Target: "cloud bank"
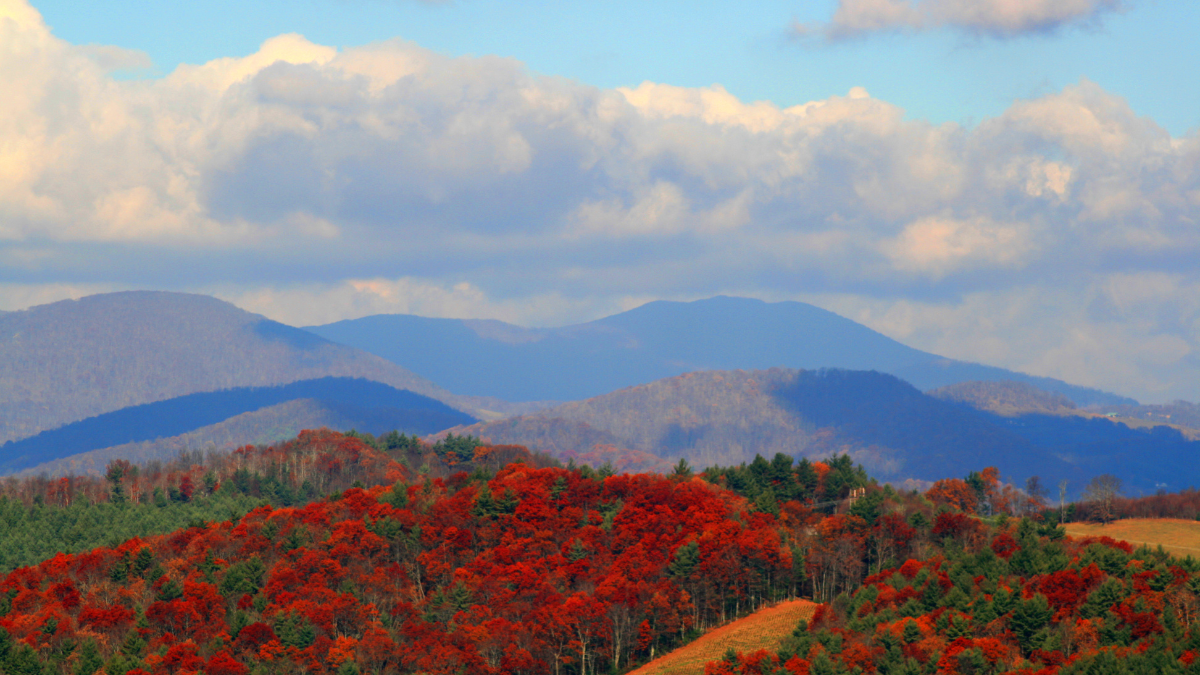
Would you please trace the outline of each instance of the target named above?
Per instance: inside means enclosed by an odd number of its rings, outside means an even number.
[[[830,42],[861,37],[878,32],[917,32],[941,28],[952,28],[972,35],[1006,39],[1023,35],[1053,33],[1064,28],[1097,26],[1105,14],[1122,11],[1127,4],[1121,0],[839,0],[834,15],[828,23],[793,24],[793,33],[798,37],[820,37]]]
[[[57,40],[29,6],[8,0],[0,8],[0,80],[7,84],[0,122],[0,282],[10,303],[97,288],[166,288],[213,292],[281,320],[303,325],[386,311],[499,318],[539,326],[586,320],[657,298],[692,299],[720,293],[815,301],[924,349],[1104,387],[1147,399],[1200,398],[1200,271],[1200,138],[1175,138],[1090,80],[1012,107],[972,128],[905,119],[904,111],[861,90],[789,108],[740,101],[718,86],[695,89],[652,83],[612,91],[530,73],[519,62],[498,58],[447,58],[400,40],[338,50],[289,34],[269,40],[253,55],[180,68],[160,80],[117,81],[94,51]]]

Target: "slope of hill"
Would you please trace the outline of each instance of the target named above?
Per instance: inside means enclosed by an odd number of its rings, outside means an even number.
[[[836,314],[799,302],[768,303],[744,298],[718,297],[689,303],[660,301],[589,323],[552,329],[527,329],[495,321],[433,319],[404,315],[382,315],[306,328],[315,334],[377,354],[457,392],[491,396],[509,400],[577,400],[695,370],[790,368],[835,368],[882,371],[896,375],[924,390],[970,380],[1020,380],[1065,395],[1079,405],[1133,403],[1131,399],[1058,381],[977,364],[961,362],[916,350]]]
[[[1077,406],[1066,396],[1046,391],[1024,382],[1008,381],[973,381],[946,386],[927,392],[932,397],[947,401],[964,404],[976,409],[1007,416],[1032,413],[1051,414],[1068,414],[1076,412]]]
[[[1069,480],[1072,494],[1079,494],[1090,478],[1103,473],[1119,473],[1131,494],[1150,493],[1161,487],[1175,490],[1200,483],[1200,472],[1190,460],[1200,446],[1171,428],[1134,429],[1106,418],[1036,414],[1009,416],[986,412],[926,395],[896,377],[874,372],[830,370],[800,371],[773,369],[766,371],[711,371],[692,373],[549,409],[534,415],[459,428],[452,432],[471,434],[496,442],[517,443],[548,452],[587,452],[599,444],[654,453],[665,458],[685,457],[696,466],[748,462],[755,454],[818,458],[844,452],[881,479],[899,482],[908,479],[933,480],[969,472],[973,467],[996,466],[1008,480],[1022,481],[1035,474],[1048,484]]]
[[[1090,411],[1105,415],[1112,414],[1124,419],[1136,419],[1146,422],[1175,425],[1191,429],[1200,430],[1200,404],[1180,400],[1167,404],[1141,405],[1099,405],[1090,407]]]
[[[1064,525],[1067,535],[1078,538],[1093,537],[1107,537],[1130,544],[1135,548],[1147,546],[1153,549],[1161,546],[1168,552],[1181,558],[1186,557],[1200,558],[1200,523],[1194,520],[1188,520],[1164,518],[1144,519],[1139,518],[1118,520],[1107,524],[1071,522]]]
[[[171,458],[185,450],[230,449],[243,445],[277,441],[295,436],[301,429],[325,427],[379,433],[394,430],[419,436],[476,420],[434,399],[359,378],[329,378],[291,383],[275,387],[243,388],[194,394],[107,413],[0,446],[0,474],[21,470],[46,471],[53,475],[101,470],[109,459],[123,458],[140,461]]]
[[[1194,559],[1180,560],[1147,548],[1137,549],[1105,537],[1073,540],[1064,537],[1061,528],[1038,526],[1026,519],[991,527],[955,512],[937,515],[931,531],[941,544],[940,554],[923,560],[913,558],[867,577],[861,587],[817,609],[807,628],[788,637],[778,653],[737,653],[709,664],[706,675],[749,675],[753,673],[824,673],[830,675],[861,673],[1033,673],[1059,675],[1138,673],[1195,673],[1200,626],[1194,619],[1200,591]]]
[[[778,651],[785,639],[797,630],[804,630],[818,606],[814,602],[803,600],[790,600],[758,611],[707,633],[695,641],[684,646],[633,671],[628,675],[705,675],[705,667],[707,663],[720,660],[731,649],[738,652],[751,653],[761,650]]]
[[[798,371],[774,369],[763,371],[708,371],[691,373],[560,406],[533,415],[453,429],[497,442],[517,443],[548,452],[583,451],[591,444],[602,443],[650,452],[669,458],[684,457],[696,466],[749,462],[756,454],[823,457],[836,452],[845,452],[883,479],[921,478],[930,480],[997,462],[1006,474],[1019,470],[1022,457],[1032,447],[1022,437],[993,425],[979,413],[933,399],[891,375],[857,371]]]
[[[125,460],[116,460],[103,477],[73,475],[51,480],[38,476],[6,479],[0,487],[0,572],[43,561],[59,553],[78,553],[101,545],[116,546],[127,539],[169,532],[196,522],[235,518],[265,503],[294,507],[325,498],[330,490],[344,490],[355,482],[390,483],[405,474],[399,457],[329,430],[305,431],[287,441],[270,446],[250,447],[204,457],[193,454],[138,467]]]
[[[469,400],[459,397],[385,359],[267,319],[207,296],[159,292],[127,292],[92,296],[0,315],[0,442],[28,437],[41,431],[119,409],[195,393],[239,387],[269,386],[328,376],[362,377],[441,400],[468,412],[483,408],[494,410],[503,403]]]
[[[244,449],[215,466],[177,466],[153,475],[112,471],[110,496],[147,498],[148,480],[164,481],[169,501],[190,504],[283,489],[295,497],[286,508],[264,506],[170,532],[137,537],[75,554],[60,554],[0,576],[0,672],[248,675],[253,672],[581,675],[625,670],[737,617],[801,594],[821,601],[802,631],[790,629],[800,617],[748,622],[754,642],[738,643],[738,621],[711,637],[737,649],[780,639],[778,652],[733,653],[704,667],[709,675],[893,672],[1020,673],[1193,673],[1200,641],[1200,578],[1196,563],[1104,538],[1071,540],[1054,524],[1017,517],[987,519],[862,481],[863,497],[828,517],[810,508],[812,499],[834,489],[833,473],[809,475],[815,466],[772,461],[763,479],[795,500],[752,500],[695,476],[600,475],[591,470],[540,466],[520,449],[484,447],[461,459],[453,476],[419,477],[362,439],[313,431],[279,448]],[[27,481],[37,507],[22,502],[5,514],[24,519],[85,512],[82,501],[64,501],[63,480],[41,485]],[[108,513],[173,507],[129,503]],[[354,481],[385,484],[360,489]]]
[[[676,480],[650,475],[600,477],[589,471],[539,467],[526,460],[501,466],[493,476],[480,462],[450,477],[345,489],[323,500],[288,508],[264,506],[222,522],[211,522],[73,555],[60,555],[0,578],[0,672],[46,672],[41,664],[71,663],[71,672],[248,674],[249,670],[285,673],[413,672],[490,674],[621,671],[627,665],[678,645],[685,633],[702,631],[725,617],[780,600],[796,593],[798,563],[782,540],[787,530],[773,516],[753,511],[744,498],[698,479]],[[342,466],[365,456],[384,469],[390,463],[357,440],[326,433],[302,465],[319,493],[331,488]],[[213,494],[193,493],[196,501],[237,488],[241,469],[236,460],[215,474]],[[278,468],[282,462],[250,457],[246,461]]]

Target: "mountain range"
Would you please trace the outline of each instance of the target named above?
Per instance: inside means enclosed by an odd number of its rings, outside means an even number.
[[[264,443],[290,437],[301,431],[290,417],[302,415],[312,426],[334,426],[376,433],[394,430],[423,436],[456,425],[475,422],[474,418],[435,399],[360,378],[327,377],[272,387],[242,388],[192,394],[102,414],[0,446],[0,475],[120,445],[142,459],[168,459],[179,453],[172,438],[187,434],[193,449],[234,449],[227,443],[216,445],[222,436],[212,427],[245,414],[259,413],[252,418],[241,418],[231,439],[245,439],[231,444]],[[123,452],[99,453],[105,457],[130,459]],[[310,404],[303,408],[278,406],[302,401]],[[89,463],[89,469],[99,468],[94,461]],[[326,416],[313,416],[318,409]],[[311,424],[329,421],[335,424]],[[251,419],[260,423],[247,425]]]
[[[1179,430],[1164,426],[1140,428],[1096,414],[1080,412],[1063,396],[1039,391],[1024,383],[972,383],[966,387],[927,394],[894,376],[876,372],[829,369],[810,371],[772,369],[764,371],[706,371],[686,374],[509,419],[479,423],[450,430],[454,434],[472,434],[494,443],[519,444],[563,457],[606,449],[616,457],[625,451],[648,452],[669,460],[684,458],[696,466],[749,462],[756,454],[771,458],[775,453],[819,459],[844,452],[878,478],[895,482],[907,480],[933,481],[995,465],[1007,480],[1020,484],[1035,474],[1047,485],[1067,479],[1072,494],[1078,494],[1090,479],[1101,473],[1120,474],[1131,494],[1200,485],[1200,473],[1190,460],[1200,451],[1200,444]],[[978,401],[1006,400],[1008,408],[996,413]],[[962,394],[963,389],[974,392],[974,403]]]
[[[837,314],[800,302],[769,303],[747,298],[716,297],[692,302],[659,301],[595,321],[554,329],[530,329],[495,321],[435,319],[406,315],[379,315],[305,328],[316,335],[381,356],[457,393],[496,397],[512,401],[543,400],[574,401],[692,371],[769,368],[874,370],[895,375],[923,391],[966,381],[1021,381],[1069,397],[1076,405],[1111,404],[1137,405],[1136,401],[1119,395],[995,367],[954,360],[914,349]]]
[[[1184,461],[1196,432],[1164,423],[1190,424],[1195,405],[1145,407],[1118,395],[920,352],[844,318],[808,305],[721,297],[688,303],[657,302],[594,322],[554,329],[528,329],[495,321],[436,319],[399,315],[379,316],[304,329],[286,326],[209,297],[174,293],[132,292],[88,297],[0,315],[0,442],[0,469],[7,471],[96,471],[112,458],[154,459],[190,451],[268,442],[314,427],[431,434],[447,427],[596,464],[616,456],[622,465],[658,469],[683,456],[697,466],[746,462],[757,453],[817,457],[846,451],[882,478],[931,480],[996,464],[1014,480],[1033,474],[1074,480],[1128,466],[1138,490],[1195,483],[1188,472],[1157,472],[1130,462],[1137,452]],[[1126,425],[1095,417],[1087,404],[1125,416]],[[372,387],[385,389],[392,403],[373,401]]]
[[[221,300],[201,295],[160,292],[121,292],[64,301],[0,315],[0,442],[24,438],[76,421],[128,407],[196,393],[241,387],[263,387],[330,376],[365,378],[434,398],[478,418],[494,418],[530,409],[501,401],[458,396],[386,359],[253,314]]]

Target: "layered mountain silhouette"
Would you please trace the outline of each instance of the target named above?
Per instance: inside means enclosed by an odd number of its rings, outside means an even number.
[[[379,435],[395,430],[408,434],[427,434],[432,429],[444,429],[449,420],[436,411],[431,411],[364,406],[360,404],[307,398],[292,400],[236,415],[217,423],[197,428],[182,434],[120,444],[82,452],[44,462],[19,471],[18,474],[56,476],[67,475],[103,475],[110,461],[121,458],[135,463],[173,460],[185,453],[204,457],[211,452],[227,452],[246,445],[265,445],[294,437],[303,430],[324,428],[363,432]],[[455,411],[451,416],[461,419],[464,415]]]
[[[296,435],[300,429],[328,426],[343,430],[356,429],[373,433],[396,429],[409,434],[425,435],[457,425],[473,423],[476,419],[435,399],[360,378],[338,378],[328,377],[273,387],[243,388],[192,394],[163,401],[131,407],[93,417],[0,446],[0,476],[57,460],[116,446],[121,446],[103,454],[105,458],[169,459],[183,450],[228,449],[244,444],[269,442]],[[304,405],[287,405],[299,401]]]
[[[480,418],[494,418],[521,408],[505,409],[505,403],[460,397],[388,360],[242,310],[226,302],[206,296],[163,292],[122,292],[65,301],[0,315],[0,442],[23,438],[73,422],[128,407],[196,393],[239,387],[265,387],[330,376],[364,378],[438,399]]]
[[[844,452],[883,480],[936,480],[996,465],[1006,479],[1020,483],[1037,474],[1045,483],[1067,480],[1076,495],[1094,475],[1114,472],[1123,478],[1131,494],[1148,493],[1160,487],[1175,490],[1200,483],[1200,472],[1188,459],[1200,451],[1200,446],[1173,428],[1136,429],[1100,416],[1025,413],[1004,415],[928,395],[894,376],[876,372],[831,369],[811,371],[773,369],[764,371],[705,371],[678,376],[541,411],[536,414],[453,429],[454,434],[473,434],[495,443],[513,443],[564,456],[593,451],[599,447],[649,452],[668,459],[685,458],[694,465],[733,464],[780,453],[817,459]],[[1055,395],[1043,393],[1037,400],[1059,400]]]
[[[382,356],[457,393],[497,397],[513,401],[582,399],[692,371],[782,367],[800,369],[831,368],[880,371],[898,376],[923,390],[974,380],[1019,380],[1065,396],[1078,405],[1103,404],[1137,404],[1132,399],[1047,378],[1037,377],[989,366],[958,361],[913,349],[837,314],[800,302],[769,303],[745,298],[717,297],[693,302],[654,301],[636,309],[588,323],[552,329],[528,329],[496,321],[435,319],[406,315],[380,315],[306,328],[317,335]]]

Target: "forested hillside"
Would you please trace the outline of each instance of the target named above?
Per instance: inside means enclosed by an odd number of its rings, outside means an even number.
[[[1107,413],[1115,413],[1123,417],[1135,418],[1152,422],[1168,423],[1190,428],[1200,430],[1200,404],[1184,401],[1175,401],[1169,404],[1151,405],[1108,405],[1101,408],[1096,408],[1096,412]]]
[[[340,466],[367,466],[390,481],[377,487],[344,489],[302,506],[267,506],[159,536],[146,536],[79,554],[58,555],[35,566],[16,570],[0,581],[0,669],[10,672],[72,671],[245,673],[250,672],[590,673],[622,669],[680,643],[711,626],[777,599],[810,592],[810,567],[800,548],[819,516],[794,500],[783,508],[757,505],[681,468],[672,476],[544,467],[522,449],[468,445],[455,436],[440,450],[409,439],[352,438],[326,432],[297,438],[298,452],[234,454],[226,468],[240,467],[204,483],[214,495],[255,483],[246,477],[251,468],[272,467],[320,494],[334,488]],[[443,478],[412,472],[373,447],[391,447],[416,459],[469,469]],[[815,482],[796,488],[802,500],[852,488],[855,480],[827,483],[842,470],[824,466]],[[116,476],[110,493],[146,498],[148,487],[133,473]],[[789,462],[773,480],[796,483]],[[832,588],[823,576],[817,590]]]
[[[210,449],[222,430],[228,436],[217,449],[229,450],[242,445],[276,441],[295,436],[301,429],[325,426],[381,433],[394,429],[410,434],[424,435],[476,420],[472,417],[434,399],[360,378],[338,378],[328,377],[272,387],[242,388],[192,394],[164,401],[125,408],[43,432],[33,437],[0,445],[0,473],[10,473],[67,457],[60,465],[79,467],[85,458],[75,456],[92,451],[159,440],[159,444],[146,444],[136,448],[115,448],[100,455],[133,460],[170,459],[181,451]],[[328,423],[301,425],[302,421],[315,422],[308,407],[277,409],[275,413],[293,411],[304,414],[305,420],[294,420],[278,414],[259,416],[268,426],[212,429],[187,439],[172,438],[223,422],[236,416],[298,399],[313,400],[327,412]],[[188,440],[196,444],[182,447],[171,441]]]
[[[450,435],[435,445],[400,433],[348,435],[311,430],[286,443],[144,466],[113,462],[104,478],[4,479],[0,484],[0,554],[32,564],[0,576],[0,673],[379,673],[587,674],[626,671],[735,618],[781,599],[804,596],[824,604],[773,653],[731,654],[707,667],[710,674],[921,673],[1189,673],[1200,669],[1200,563],[1107,540],[1068,540],[1039,496],[1002,483],[995,467],[937,481],[925,495],[879,486],[847,455],[798,462],[783,454],[696,473],[682,460],[667,474],[617,474],[609,467],[563,466],[519,447],[481,445],[475,437]],[[1195,494],[1150,497],[1142,508],[1195,509]]]
[[[102,475],[111,460],[125,459],[134,463],[144,463],[174,458],[182,454],[220,452],[235,449],[244,445],[263,445],[294,437],[303,430],[325,428],[380,433],[394,417],[385,410],[330,404],[310,399],[299,399],[235,416],[217,424],[203,427],[182,435],[108,447],[44,463],[23,471],[19,475],[56,477],[71,475]]]
[[[757,454],[821,457],[844,452],[882,479],[919,478],[933,481],[949,473],[962,473],[995,459],[1009,475],[1028,469],[1026,461],[1031,445],[1026,439],[991,422],[981,414],[927,396],[894,377],[878,373],[855,371],[795,371],[773,369],[766,371],[714,371],[691,373],[517,418],[456,429],[497,442],[521,444],[547,452],[587,452],[597,444],[648,452],[673,460],[681,457],[698,466],[748,462]],[[1072,470],[1052,457],[1039,459],[1045,476]]]
[[[0,571],[38,562],[58,551],[79,552],[100,545],[113,545],[130,537],[167,532],[198,522],[234,518],[264,503],[280,506],[303,505],[341,491],[354,484],[370,485],[389,484],[413,467],[430,477],[445,477],[464,467],[471,468],[478,439],[456,436],[433,445],[394,431],[376,438],[369,434],[345,435],[324,429],[304,432],[292,440],[271,445],[242,447],[227,453],[185,453],[172,462],[151,461],[139,466],[126,460],[113,460],[101,476],[70,475],[52,479],[40,475],[0,480]],[[517,457],[538,466],[554,461],[519,448],[496,448],[486,454],[488,467]]]
[[[760,451],[783,452],[790,455],[803,454],[812,441],[816,426],[791,413],[770,395],[773,390],[796,375],[792,371],[775,370],[771,371],[717,371],[690,373],[645,385],[633,387],[583,401],[569,403],[524,417],[462,428],[464,432],[506,443],[517,443],[547,451],[585,451],[597,444],[608,444],[649,452],[669,458],[686,456],[690,462],[699,466],[747,461]]]
[[[1200,638],[1200,566],[1192,559],[1175,560],[1162,551],[1136,550],[1110,539],[1067,540],[1061,528],[1020,520],[988,525],[954,512],[939,513],[931,530],[935,545],[927,559],[912,559],[869,576],[859,588],[818,609],[812,623],[797,630],[778,653],[733,654],[707,668],[708,675],[795,673],[1005,673],[1052,674],[1190,673],[1199,672]]]
[[[1018,404],[1040,410],[1069,403],[1053,394],[1026,390],[1024,386],[980,384],[928,396],[894,376],[875,372],[838,370],[798,371],[773,369],[765,371],[711,371],[691,373],[510,419],[455,429],[496,442],[520,444],[562,456],[599,455],[636,451],[655,454],[670,461],[684,458],[698,466],[748,461],[755,455],[781,453],[813,459],[846,453],[880,479],[897,482],[912,478],[928,482],[994,464],[1006,480],[1022,484],[1034,475],[1052,486],[1065,479],[1073,499],[1093,477],[1105,473],[1120,473],[1131,495],[1180,490],[1200,483],[1200,470],[1190,461],[1200,446],[1175,428],[1134,428],[1099,415],[1014,413]],[[980,405],[993,400],[1005,413],[982,411],[967,402],[978,399]]]
[[[1033,413],[1048,414],[1068,414],[1076,412],[1077,407],[1070,399],[1063,395],[1043,390],[1027,383],[1012,381],[989,382],[971,381],[942,387],[928,392],[930,396],[947,401],[964,404],[976,409],[1008,416]]]

